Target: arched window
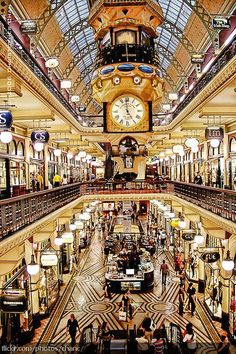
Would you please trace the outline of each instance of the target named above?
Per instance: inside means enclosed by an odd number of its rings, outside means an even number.
[[[24,146],[23,142],[18,142],[17,149],[17,156],[24,156]]]
[[[232,153],[236,153],[236,138],[232,138],[230,141],[230,152]]]
[[[12,140],[9,145],[9,154],[12,155],[16,155],[17,149],[15,140]]]
[[[33,147],[31,144],[29,147],[29,154],[30,158],[34,158],[34,156],[35,152]]]

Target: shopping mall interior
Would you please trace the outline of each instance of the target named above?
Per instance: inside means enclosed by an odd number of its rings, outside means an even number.
[[[3,353],[89,353],[93,354],[236,353],[236,0],[5,0],[0,2],[0,344]]]

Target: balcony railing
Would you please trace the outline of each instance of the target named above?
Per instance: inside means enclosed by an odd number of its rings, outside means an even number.
[[[47,88],[64,106],[74,117],[74,118],[78,120],[78,114],[55,85],[53,83],[49,78],[43,71],[37,62],[24,46],[24,45],[20,40],[14,33],[11,29],[11,42],[10,40],[12,50],[16,52],[22,60],[32,71],[44,84]],[[9,33],[7,24],[0,15],[0,36],[5,42],[9,42]]]
[[[130,194],[134,196],[140,194],[151,194],[156,193],[158,199],[158,193],[162,192],[167,193],[173,193],[177,196],[186,200],[224,218],[236,222],[236,192],[223,189],[219,189],[211,187],[207,187],[181,182],[168,183],[144,181],[126,182],[108,182],[102,181],[100,182],[93,182],[77,183],[39,192],[31,193],[17,197],[7,199],[0,201],[0,240],[44,217],[55,211],[79,197],[83,195],[95,195],[99,198],[100,195]]]
[[[189,183],[179,182],[174,182],[174,194],[179,197],[192,203],[211,212],[231,221],[236,222],[236,192],[224,189],[220,189],[212,187],[207,187]]]
[[[234,37],[232,41],[222,52],[216,59],[215,61],[208,71],[201,78],[195,85],[193,89],[189,92],[181,103],[179,103],[176,109],[173,114],[173,119],[177,117],[180,112],[195,98],[203,89],[220,71],[236,54],[236,38]]]
[[[120,45],[109,46],[104,48],[99,51],[97,58],[97,67],[103,66],[108,64],[112,64],[116,63],[125,62],[144,63],[153,65],[157,67],[159,66],[159,61],[158,52],[150,46],[131,44],[118,44]]]

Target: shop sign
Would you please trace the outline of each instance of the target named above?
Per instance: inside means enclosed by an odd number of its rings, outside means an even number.
[[[57,255],[55,251],[46,251],[42,253],[41,258],[41,262],[42,266],[56,266],[58,263],[58,259]]]
[[[49,135],[48,131],[43,131],[39,130],[37,131],[33,131],[31,134],[31,140],[33,143],[36,142],[47,143],[49,140]]]
[[[230,23],[230,19],[226,18],[219,17],[215,17],[212,21],[212,25],[214,29],[229,29],[231,27]]]
[[[203,252],[205,253],[201,254],[200,259],[205,263],[213,263],[219,260],[220,259],[220,255],[219,252]]]
[[[205,137],[207,140],[216,139],[222,140],[224,136],[224,132],[223,128],[206,128],[205,131]]]
[[[182,239],[186,241],[190,241],[189,242],[194,240],[195,236],[195,233],[183,233],[182,235]]]
[[[12,294],[4,294],[2,295],[1,296],[0,303],[0,307],[3,312],[12,313],[24,313],[26,310],[26,299],[24,295]]]
[[[2,129],[8,128],[8,130],[11,126],[12,122],[12,113],[9,111],[0,111],[0,128],[4,128]]]
[[[30,34],[32,35],[37,33],[37,23],[35,21],[31,20],[26,20],[28,21],[23,21],[20,26],[20,29],[22,33],[30,35]]]

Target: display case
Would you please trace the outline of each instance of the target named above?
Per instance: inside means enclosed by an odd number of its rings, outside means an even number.
[[[217,263],[218,262],[209,264],[205,263],[205,280],[206,284],[204,292],[204,298],[205,304],[212,317],[221,320],[222,314],[222,285],[220,275],[220,270]]]
[[[236,276],[232,276],[234,277],[231,279],[230,278],[229,296],[230,296],[229,303],[229,332],[234,342],[236,342]]]
[[[53,307],[53,306],[58,298],[59,294],[59,281],[58,266],[50,266],[52,267],[47,267],[41,268],[41,270],[39,282],[39,293],[40,311],[40,315],[48,315]]]

